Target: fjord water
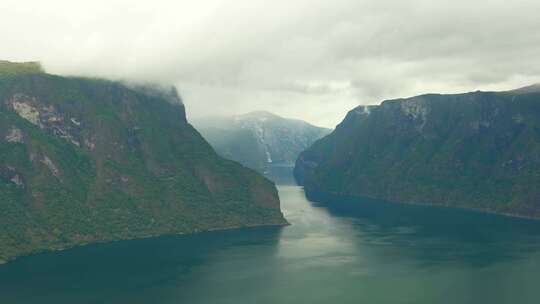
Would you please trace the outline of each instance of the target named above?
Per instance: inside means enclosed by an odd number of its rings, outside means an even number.
[[[188,236],[174,236],[87,246],[65,251],[25,257],[0,267],[0,303],[235,303],[506,303],[538,303],[540,274],[540,222],[458,210],[399,205],[365,201],[333,203],[330,207],[306,201],[302,188],[295,186],[280,186],[279,190],[284,213],[292,225],[284,228],[264,228],[206,233]]]

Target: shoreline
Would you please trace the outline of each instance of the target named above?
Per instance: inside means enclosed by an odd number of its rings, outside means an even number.
[[[487,214],[510,218],[513,219],[517,219],[540,222],[540,217],[535,217],[512,213],[506,212],[498,212],[493,210],[487,209],[456,206],[451,206],[436,204],[412,202],[401,201],[401,202],[385,200],[385,199],[363,196],[340,194],[321,191],[311,191],[302,186],[307,198],[315,202],[328,204],[328,197],[331,200],[340,199],[356,201],[364,199],[382,202],[388,204],[417,206],[434,208],[462,210],[483,214]],[[326,198],[319,199],[321,196]]]
[[[127,241],[133,241],[140,240],[163,237],[184,236],[223,231],[227,231],[247,229],[265,228],[278,228],[292,225],[285,219],[285,223],[279,224],[262,224],[248,225],[234,226],[219,228],[215,228],[185,233],[169,233],[154,235],[150,235],[131,238],[122,238],[110,240],[106,240],[83,243],[74,244],[61,248],[57,248],[37,250],[36,251],[11,257],[0,258],[0,267],[4,266],[15,261],[20,258],[30,257],[41,254],[60,252],[65,251],[79,247],[82,247],[100,244],[104,244]]]

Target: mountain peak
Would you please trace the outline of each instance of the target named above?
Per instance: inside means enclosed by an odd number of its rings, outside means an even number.
[[[196,120],[194,124],[198,130],[204,136],[220,155],[235,161],[239,162],[245,166],[266,174],[269,172],[271,166],[278,165],[287,167],[292,166],[300,152],[304,150],[317,140],[328,134],[330,130],[314,126],[300,120],[284,118],[266,111],[256,111],[220,119],[210,118]]]
[[[236,116],[239,118],[249,118],[254,119],[252,118],[265,119],[270,119],[281,118],[281,117],[277,115],[267,111],[263,110],[256,110],[258,111],[254,111],[243,114]]]
[[[540,83],[535,83],[537,84],[534,84],[520,88],[511,91],[511,92],[518,93],[533,93],[540,92]]]

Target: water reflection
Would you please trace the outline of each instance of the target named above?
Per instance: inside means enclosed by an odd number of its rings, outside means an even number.
[[[246,257],[235,256],[234,252],[242,251],[247,255],[252,248],[260,248],[254,257],[264,261],[266,257],[271,257],[279,239],[281,228],[262,228],[234,231],[214,232],[188,236],[174,236],[85,246],[61,252],[47,253],[21,258],[0,268],[0,303],[148,303],[154,299],[160,299],[159,303],[172,303],[188,293],[189,286],[195,284],[201,275],[201,269],[219,266],[221,254],[227,256],[229,263],[241,260]]]
[[[538,296],[534,282],[540,279],[540,222],[453,209],[401,205],[367,200],[339,200],[322,203],[308,202],[303,198],[303,191],[294,187],[281,187],[280,194],[296,204],[285,208],[289,221],[299,224],[283,231],[280,241],[279,255],[284,257],[286,268],[292,267],[301,271],[281,270],[297,281],[297,286],[308,289],[318,288],[316,294],[343,303],[353,303],[364,300],[374,303],[537,303]],[[307,303],[312,299],[316,304],[325,302],[307,296],[302,298]],[[318,283],[302,281],[306,276],[316,278]]]
[[[170,237],[87,246],[57,253],[49,253],[23,258],[0,268],[0,303],[206,303],[210,304],[233,303],[441,303],[538,303],[537,283],[540,279],[540,222],[515,219],[458,210],[389,204],[380,202],[337,200],[322,204],[306,201],[303,190],[296,186],[280,186],[279,191],[285,216],[293,225],[282,228],[267,228],[207,233],[180,237]]]
[[[355,199],[335,198],[329,199],[322,203],[314,202],[312,204],[327,211],[330,217],[339,218],[349,223],[356,232],[356,237],[360,242],[375,245],[400,246],[400,255],[408,253],[417,255],[417,259],[423,262],[437,262],[457,260],[479,266],[485,266],[505,259],[518,258],[540,251],[540,221],[515,218],[457,209],[407,205],[398,204],[366,199]]]

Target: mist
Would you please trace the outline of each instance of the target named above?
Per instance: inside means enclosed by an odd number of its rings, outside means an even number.
[[[188,1],[155,0],[151,1],[47,1],[1,0],[0,5],[1,38],[0,59],[16,61],[41,61],[48,72],[64,75],[95,76],[122,80],[152,82],[176,85],[186,106],[189,117],[236,114],[263,109],[288,117],[303,119],[320,126],[334,127],[350,109],[361,104],[377,104],[386,99],[432,92],[449,93],[476,90],[505,90],[540,82],[540,17],[540,1],[533,0],[502,1],[498,0],[454,1],[413,0],[409,1],[354,0],[224,1],[220,0]]]

